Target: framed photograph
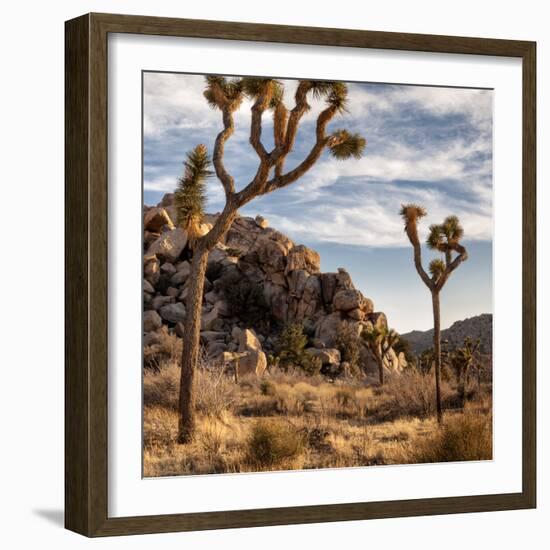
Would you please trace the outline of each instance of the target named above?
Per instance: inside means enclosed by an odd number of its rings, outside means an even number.
[[[533,42],[88,13],[66,24],[66,527],[87,537],[533,508],[536,504],[535,278],[536,250],[536,46]]]

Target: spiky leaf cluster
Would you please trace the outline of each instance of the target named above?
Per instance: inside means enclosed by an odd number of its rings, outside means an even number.
[[[179,180],[175,195],[175,203],[177,210],[177,223],[182,227],[188,231],[190,241],[192,242],[199,232],[199,227],[203,220],[206,200],[205,189],[207,178],[212,175],[210,168],[211,161],[208,154],[206,146],[201,144],[197,146],[191,151],[187,153],[187,159],[184,163],[184,174]]]
[[[438,250],[443,252],[447,249],[445,241],[443,228],[442,225],[432,224],[429,228],[429,233],[426,241],[428,248],[434,250]]]
[[[344,129],[338,129],[329,137],[328,144],[329,151],[332,157],[338,160],[346,160],[352,157],[356,159],[360,159],[366,146],[366,140],[359,133],[351,133]]]
[[[429,229],[430,231],[427,240],[427,244],[429,248],[443,252],[453,249],[455,244],[456,244],[462,239],[464,232],[457,216],[452,215],[447,217],[442,224],[437,224],[431,225]]]
[[[227,106],[231,111],[235,111],[241,104],[243,97],[243,87],[241,79],[227,79],[221,76],[210,75],[205,78],[207,86],[203,94],[211,108],[222,109]]]
[[[456,243],[460,241],[464,235],[464,231],[457,216],[453,215],[446,217],[441,227],[443,233],[450,244]]]
[[[255,77],[246,77],[241,80],[242,89],[245,95],[251,99],[255,100],[263,93],[267,90],[267,107],[274,109],[281,103],[284,91],[283,85],[278,81],[274,79]]]
[[[425,208],[419,205],[413,203],[409,203],[411,204],[402,205],[400,210],[400,214],[404,221],[406,223],[417,220],[427,215],[427,212]]]
[[[445,266],[444,262],[440,259],[435,259],[430,262],[429,267],[429,271],[432,276],[435,280],[437,280],[442,276],[445,271]]]
[[[330,81],[310,81],[310,90],[315,99],[325,99],[327,105],[334,107],[340,113],[347,111],[347,106],[348,90],[347,86],[344,82]]]

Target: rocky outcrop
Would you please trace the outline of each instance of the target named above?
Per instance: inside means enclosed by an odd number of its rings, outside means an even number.
[[[316,251],[304,245],[295,243],[285,235],[270,226],[264,217],[236,217],[225,238],[209,253],[201,321],[201,342],[212,358],[237,357],[238,374],[262,374],[267,367],[266,352],[272,352],[275,341],[274,326],[302,322],[309,337],[310,352],[335,371],[342,362],[336,343],[338,332],[346,324],[357,336],[370,324],[386,323],[385,314],[374,311],[373,302],[354,286],[351,276],[343,267],[336,272],[322,273],[320,257]],[[159,321],[180,336],[184,331],[185,308],[192,257],[186,232],[175,225],[174,195],[168,193],[157,206],[144,210],[144,276],[143,295],[145,314],[143,331],[147,334],[159,329]],[[216,220],[216,215],[208,215],[203,230],[208,231]]]

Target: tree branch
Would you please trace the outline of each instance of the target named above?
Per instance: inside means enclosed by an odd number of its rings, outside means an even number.
[[[437,290],[441,290],[452,273],[459,265],[468,259],[468,254],[466,248],[458,243],[454,243],[451,248],[458,253],[458,256],[448,264],[443,274],[437,283],[436,288]]]
[[[256,99],[251,109],[252,114],[251,116],[250,143],[258,155],[262,162],[267,159],[268,154],[264,146],[261,141],[262,125],[262,116],[268,105],[269,95],[269,81],[266,81],[262,86],[262,90]]]
[[[218,178],[221,182],[224,188],[226,197],[228,197],[235,192],[234,179],[226,170],[223,161],[224,149],[225,143],[231,136],[234,132],[234,123],[232,113],[228,107],[224,107],[222,112],[224,128],[216,137],[212,161]]]
[[[297,167],[285,174],[279,175],[275,174],[274,178],[267,182],[263,194],[268,193],[276,189],[282,188],[296,181],[314,165],[320,157],[324,149],[329,143],[331,139],[335,140],[338,138],[326,137],[326,127],[337,112],[336,107],[330,106],[320,113],[317,120],[316,131],[316,141],[309,153],[306,157]],[[287,132],[287,143],[288,141],[288,130]]]
[[[418,235],[416,222],[408,222],[406,226],[406,233],[413,247],[414,255],[414,261],[415,267],[420,277],[427,287],[431,290],[435,287],[434,283],[425,271],[422,265],[421,252],[421,247]]]

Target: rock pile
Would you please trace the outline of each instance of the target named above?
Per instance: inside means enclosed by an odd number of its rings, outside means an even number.
[[[276,339],[274,326],[301,322],[310,338],[310,351],[336,374],[341,368],[341,352],[335,348],[337,335],[344,323],[358,334],[372,323],[387,326],[386,316],[380,312],[375,312],[373,302],[356,289],[348,272],[342,268],[333,273],[321,273],[319,253],[294,241],[270,226],[262,216],[238,217],[233,223],[223,243],[219,243],[209,254],[202,309],[201,340],[210,358],[238,356],[241,373],[263,373],[267,365],[265,353],[273,350]],[[173,194],[167,194],[157,206],[144,208],[143,300],[144,308],[143,328],[146,342],[154,339],[153,333],[164,324],[181,337],[186,313],[185,304],[188,289],[191,256],[185,231],[175,226],[176,215]],[[387,371],[398,372],[405,366],[404,357],[398,357],[391,349],[387,359]],[[202,228],[203,233],[208,232],[217,217],[212,214]],[[377,372],[374,360],[365,357],[367,371]]]

